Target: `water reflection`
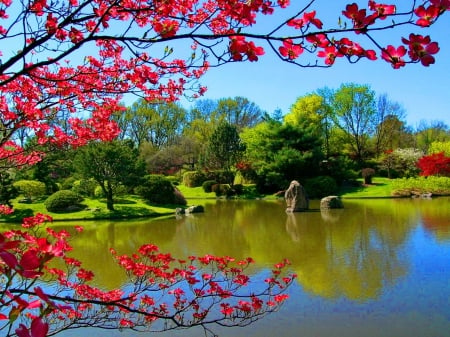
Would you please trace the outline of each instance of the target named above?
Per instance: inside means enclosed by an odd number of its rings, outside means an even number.
[[[117,287],[125,282],[125,278],[109,255],[109,248],[114,247],[120,254],[132,254],[141,244],[149,242],[157,244],[163,252],[170,252],[176,257],[207,254],[235,256],[238,260],[250,256],[258,262],[251,272],[257,273],[287,257],[292,263],[292,270],[298,274],[298,285],[291,289],[292,297],[282,311],[246,329],[219,331],[221,336],[272,336],[276,334],[284,336],[341,336],[444,337],[450,329],[449,279],[450,233],[450,197],[430,200],[344,200],[344,209],[320,211],[318,203],[311,202],[311,211],[287,215],[284,202],[250,201],[204,201],[205,213],[167,219],[116,222],[84,222],[85,231],[73,239],[74,255],[83,261],[86,268],[95,270],[99,286],[107,288]],[[183,332],[178,336],[198,336],[198,331]],[[380,325],[390,326],[389,330],[380,331]]]
[[[151,242],[156,244],[164,251],[170,252],[177,257],[208,254],[233,256],[239,259],[251,256],[258,262],[258,269],[270,266],[286,257],[292,262],[292,268],[299,276],[298,281],[307,292],[329,298],[345,298],[362,301],[377,297],[383,288],[408,272],[407,258],[398,253],[413,228],[422,219],[424,226],[441,240],[448,240],[448,223],[450,215],[447,207],[418,206],[416,201],[406,200],[370,200],[365,201],[345,201],[345,209],[320,211],[313,202],[311,211],[299,213],[285,213],[283,202],[245,201],[206,201],[204,214],[193,214],[178,218],[125,222],[84,224],[85,231],[73,239],[74,256],[83,261],[85,267],[96,271],[99,285],[107,288],[116,287],[125,281],[109,254],[109,248],[114,247],[120,254],[132,254],[142,243]]]

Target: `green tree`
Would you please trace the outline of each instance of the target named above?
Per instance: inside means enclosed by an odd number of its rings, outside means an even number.
[[[446,155],[444,156],[450,157],[450,141],[441,142],[437,141],[432,143],[431,144],[428,151],[429,154],[433,154],[442,152]]]
[[[262,121],[262,117],[264,113],[256,104],[243,97],[238,96],[233,98],[223,98],[218,100],[216,110],[217,114],[221,120],[223,119],[231,125],[235,125],[239,132],[245,127],[251,127]]]
[[[32,200],[41,196],[45,195],[46,191],[46,185],[42,182],[34,180],[20,180],[13,183],[14,187],[18,189],[20,193],[24,195],[27,199]]]
[[[349,84],[344,84],[335,92],[332,105],[334,110],[333,118],[336,126],[342,130],[346,141],[351,148],[356,160],[361,163],[366,158],[369,149],[368,142],[375,129],[374,118],[376,112],[375,103],[375,94],[368,85],[359,85],[351,83]]]
[[[155,148],[160,149],[165,146],[173,144],[186,126],[186,110],[178,103],[169,103],[161,101],[149,101],[141,99],[128,108],[125,114],[116,114],[116,118],[121,126],[123,135],[122,138],[130,138],[139,146],[145,142],[152,144]]]
[[[313,125],[307,122],[295,125],[290,123],[282,123],[271,119],[259,124],[254,128],[246,129],[242,134],[242,138],[246,145],[246,160],[251,163],[258,176],[258,188],[260,192],[273,192],[286,188],[290,181],[294,179],[303,180],[316,174],[319,170],[319,165],[323,158],[321,148],[322,142]]]
[[[403,144],[404,138],[406,131],[404,119],[406,115],[404,108],[397,102],[390,101],[387,94],[383,94],[378,97],[377,106],[374,116],[374,122],[376,125],[374,131],[374,140],[375,154],[378,156],[387,150],[393,150],[400,147],[403,147],[407,144]]]
[[[241,159],[245,150],[245,146],[238,133],[237,127],[226,122],[222,122],[217,127],[212,134],[209,140],[206,155],[206,163],[209,168],[229,170],[234,165]]]
[[[131,141],[116,141],[107,142],[91,142],[86,146],[79,149],[75,160],[77,169],[85,179],[93,178],[100,186],[106,198],[107,206],[108,210],[114,210],[114,191],[121,185],[131,188],[135,187],[139,182],[140,178],[144,176],[145,172],[145,166],[143,161],[139,156],[138,150]]]
[[[425,153],[428,153],[430,145],[434,142],[444,142],[450,140],[450,132],[449,128],[446,124],[441,121],[437,121],[427,122],[422,120],[417,128],[415,135],[416,142],[416,146]]]

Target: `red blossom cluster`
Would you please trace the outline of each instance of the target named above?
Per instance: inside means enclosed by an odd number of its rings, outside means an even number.
[[[0,234],[0,271],[2,280],[0,288],[0,321],[10,322],[1,329],[12,329],[20,337],[43,337],[68,327],[85,326],[86,321],[95,322],[89,326],[104,328],[131,328],[144,331],[160,331],[157,322],[164,321],[163,329],[218,323],[233,326],[243,324],[276,310],[288,297],[283,293],[293,281],[296,275],[281,276],[281,270],[287,266],[286,262],[276,265],[271,277],[265,286],[254,282],[246,272],[247,268],[255,262],[250,258],[237,262],[233,258],[208,255],[200,257],[191,256],[185,260],[176,259],[167,253],[161,253],[158,247],[152,244],[144,244],[132,256],[118,255],[112,248],[111,252],[130,280],[123,288],[106,291],[89,284],[95,274],[81,267],[81,262],[66,255],[72,250],[67,241],[70,235],[66,230],[56,231],[50,228],[45,229],[45,236],[39,225],[52,220],[48,216],[38,215],[24,220],[24,230],[11,230]],[[52,294],[45,290],[45,283],[36,287],[37,279],[52,283]],[[52,267],[50,262],[58,258],[64,265],[64,269]]]

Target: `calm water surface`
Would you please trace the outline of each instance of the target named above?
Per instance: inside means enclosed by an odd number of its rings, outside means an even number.
[[[176,257],[208,254],[233,256],[237,258],[253,257],[257,262],[252,272],[258,273],[287,257],[292,262],[291,269],[299,275],[296,284],[290,288],[290,299],[281,310],[246,328],[214,329],[222,337],[267,337],[271,336],[304,337],[450,337],[450,198],[438,198],[430,200],[395,199],[391,200],[344,200],[344,209],[320,212],[318,202],[312,202],[310,211],[286,215],[284,202],[252,201],[204,201],[205,213],[166,219],[109,223],[84,223],[85,231],[73,239],[75,256],[83,261],[85,267],[96,271],[99,286],[107,288],[119,286],[125,281],[109,255],[109,248],[113,247],[121,254],[131,254],[143,243],[151,242],[157,244],[163,252],[170,252]],[[128,332],[91,330],[86,335],[80,330],[61,334],[65,336],[94,336],[123,337],[148,335]],[[202,330],[191,329],[178,332],[163,333],[159,336],[203,336]]]

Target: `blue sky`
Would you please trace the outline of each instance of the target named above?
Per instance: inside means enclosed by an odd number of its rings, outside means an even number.
[[[430,122],[438,120],[450,125],[450,11],[431,28],[416,30],[420,34],[429,35],[440,44],[440,51],[436,56],[436,63],[427,68],[419,64],[411,64],[401,69],[395,70],[386,62],[380,59],[376,61],[362,61],[356,64],[349,64],[343,59],[338,59],[334,66],[326,69],[320,68],[302,68],[282,62],[274,56],[269,48],[265,48],[266,54],[257,62],[235,63],[212,69],[201,79],[201,83],[209,88],[204,97],[212,100],[227,97],[242,96],[257,104],[260,108],[270,113],[279,108],[286,114],[297,98],[322,87],[338,88],[342,83],[349,83],[368,84],[378,94],[386,93],[391,100],[401,103],[406,111],[406,122],[413,127],[417,127],[421,119]],[[403,34],[397,35],[393,38],[394,31],[387,31],[378,37],[387,44],[400,45],[400,36],[408,37],[412,27]],[[339,12],[333,9],[333,16],[339,16]],[[347,2],[339,1],[342,7]]]

